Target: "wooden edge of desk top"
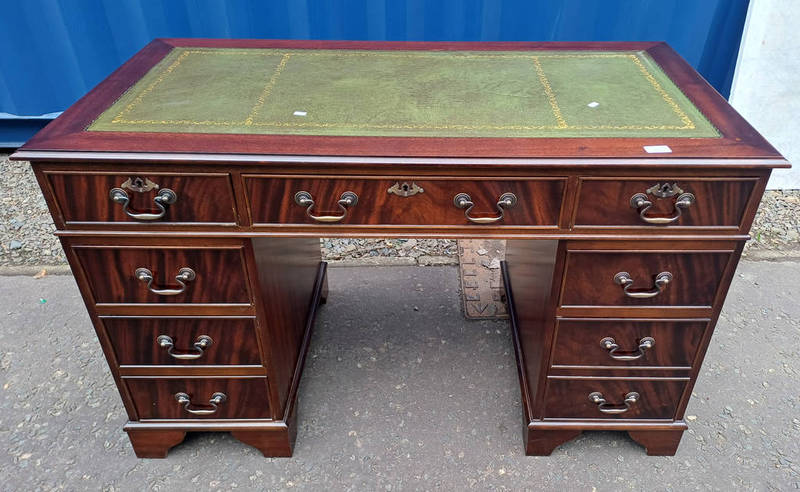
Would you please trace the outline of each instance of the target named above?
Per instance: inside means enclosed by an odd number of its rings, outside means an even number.
[[[782,156],[751,126],[684,60],[664,42],[597,42],[553,43],[531,42],[509,43],[499,42],[475,43],[253,40],[207,39],[155,39],[25,144],[21,151],[134,152],[220,154],[393,157],[518,158],[626,158],[664,160],[687,158],[722,159],[777,159],[765,167],[782,167]],[[85,128],[175,47],[211,47],[394,50],[633,50],[646,51],[691,101],[723,135],[718,138],[520,138],[402,137],[206,134],[128,132],[85,132]],[[668,144],[672,151],[668,154],[646,154],[643,146]]]

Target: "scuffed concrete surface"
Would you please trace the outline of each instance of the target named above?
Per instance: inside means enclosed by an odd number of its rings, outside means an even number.
[[[300,391],[298,441],[293,459],[264,459],[257,451],[223,434],[192,434],[164,460],[137,460],[121,427],[127,419],[72,277],[0,277],[0,490],[197,490],[214,489],[403,490],[524,489],[547,490],[792,490],[800,488],[800,342],[799,263],[742,262],[736,276],[687,413],[689,428],[675,457],[649,457],[623,433],[591,432],[557,449],[551,457],[524,457],[521,436],[521,404],[508,324],[501,321],[466,321],[460,313],[456,267],[343,268],[330,270],[330,298],[319,314]]]

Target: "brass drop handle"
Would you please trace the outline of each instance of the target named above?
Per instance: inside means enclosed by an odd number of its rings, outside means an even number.
[[[337,203],[343,214],[334,216],[329,215],[317,216],[312,214],[312,210],[315,204],[311,194],[305,191],[300,191],[295,194],[294,199],[297,204],[306,208],[306,215],[317,222],[328,223],[339,222],[347,217],[348,208],[356,205],[358,201],[358,196],[353,192],[349,191],[343,192]]]
[[[205,408],[195,409],[197,408],[191,408],[192,404],[190,397],[187,393],[179,392],[174,395],[178,404],[183,405],[184,410],[195,415],[209,415],[213,414],[218,410],[218,406],[227,400],[227,396],[221,392],[217,392],[213,393],[211,398],[208,403],[212,408],[209,409]]]
[[[631,290],[634,283],[634,280],[628,272],[618,272],[613,279],[615,283],[623,287],[623,290],[626,296],[639,299],[652,298],[660,294],[664,289],[673,279],[673,275],[669,272],[662,272],[656,275],[653,288],[647,291],[635,291]]]
[[[650,217],[646,215],[653,205],[653,201],[649,200],[647,195],[643,193],[635,193],[630,200],[630,206],[639,211],[639,215],[642,220],[650,224],[663,225],[672,223],[678,220],[682,216],[682,211],[692,205],[695,201],[695,196],[691,193],[683,193],[678,196],[674,205],[674,215],[670,217]]]
[[[191,268],[185,267],[180,269],[178,275],[175,276],[175,280],[179,283],[180,287],[176,289],[166,288],[162,289],[154,288],[152,285],[154,280],[152,272],[146,268],[137,268],[135,271],[135,277],[140,281],[146,284],[147,288],[151,293],[164,296],[178,295],[184,292],[187,286],[186,283],[196,279],[196,274]]]
[[[623,403],[624,406],[615,406],[607,402],[602,393],[598,392],[593,392],[588,395],[591,402],[597,405],[599,411],[606,414],[621,414],[627,412],[631,407],[634,404],[640,399],[640,395],[636,392],[630,392],[626,394]]]
[[[165,214],[169,205],[174,204],[177,200],[177,196],[175,192],[170,189],[166,188],[160,190],[153,199],[154,202],[159,211],[158,213],[138,212],[133,211],[129,208],[130,204],[130,198],[126,191],[121,188],[112,188],[109,194],[112,201],[122,205],[124,212],[129,216],[137,220],[150,221],[161,219]]]
[[[464,213],[465,217],[471,222],[478,224],[488,224],[497,222],[503,220],[505,210],[512,208],[517,204],[517,197],[513,193],[507,192],[500,196],[496,204],[499,215],[495,217],[473,217],[469,214],[475,205],[470,196],[465,193],[460,193],[455,196],[453,201],[455,206],[460,209],[466,209]]]
[[[645,337],[639,340],[638,351],[637,353],[629,354],[621,354],[617,352],[620,347],[612,337],[605,337],[600,342],[601,346],[608,351],[609,356],[613,359],[623,361],[632,361],[644,357],[646,350],[650,349],[654,346],[655,342],[654,338],[650,337]]]
[[[212,338],[206,335],[202,335],[198,337],[192,347],[197,351],[193,353],[174,353],[174,340],[169,336],[165,335],[161,335],[157,337],[156,341],[161,348],[165,348],[170,356],[179,360],[192,360],[200,358],[204,353],[204,351],[213,344]]]

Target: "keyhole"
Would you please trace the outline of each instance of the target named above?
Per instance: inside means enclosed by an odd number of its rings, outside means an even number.
[[[670,185],[668,184],[664,184],[661,189],[664,194],[668,193],[670,190]]]
[[[135,177],[133,181],[133,186],[137,188],[143,188],[144,186],[144,182],[142,178],[140,177]]]
[[[409,185],[407,183],[403,183],[402,186],[403,191],[406,191],[406,193],[409,189]]]

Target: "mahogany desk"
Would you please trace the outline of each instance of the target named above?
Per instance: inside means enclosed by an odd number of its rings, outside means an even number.
[[[130,419],[125,426],[138,457],[162,457],[190,431],[226,431],[270,456],[291,456],[295,433],[295,399],[317,306],[326,298],[325,264],[320,262],[318,237],[492,237],[509,239],[503,270],[524,408],[523,434],[527,454],[544,455],[585,430],[625,430],[653,455],[674,455],[686,425],[682,417],[771,169],[789,164],[668,46],[662,43],[396,43],[167,39],[152,42],[20,149],[12,158],[31,161]]]

